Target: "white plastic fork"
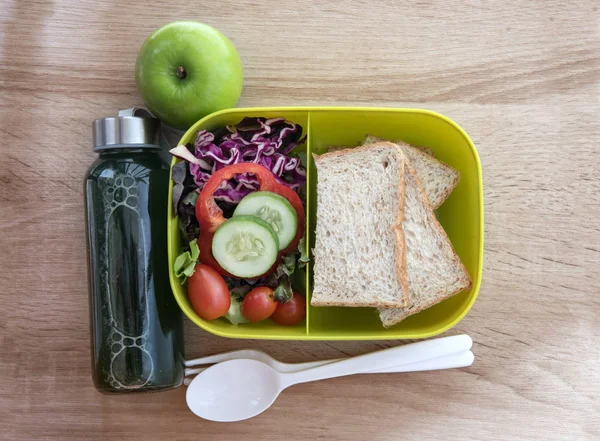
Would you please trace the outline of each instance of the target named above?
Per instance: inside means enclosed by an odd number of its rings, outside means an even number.
[[[251,359],[260,361],[270,366],[277,371],[283,373],[293,373],[342,360],[343,359],[334,359],[310,362],[298,363],[285,363],[275,359],[262,351],[249,349],[247,350],[240,350],[222,353],[190,360],[185,362],[185,377],[195,375],[203,371],[208,368],[193,368],[193,366],[213,364],[236,359]],[[406,364],[402,364],[392,367],[365,372],[366,373],[391,373],[412,372],[447,369],[465,367],[471,366],[474,360],[474,354],[469,350],[467,350],[419,362]],[[184,383],[187,387],[191,381],[191,378],[185,378]]]

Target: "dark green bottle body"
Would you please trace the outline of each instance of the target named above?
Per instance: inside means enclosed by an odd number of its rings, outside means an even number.
[[[118,393],[166,390],[182,385],[184,373],[183,318],[170,289],[167,253],[167,214],[169,169],[154,149],[121,149],[104,150],[98,159],[89,169],[85,181],[86,217],[87,228],[92,360],[92,374],[96,388],[101,392]]]

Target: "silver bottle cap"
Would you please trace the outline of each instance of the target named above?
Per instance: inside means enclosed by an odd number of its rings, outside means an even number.
[[[148,112],[144,109],[140,109],[134,108],[119,112],[119,116],[97,119],[93,123],[93,151],[99,151],[108,149],[127,148],[137,148],[160,149],[160,120],[156,119]]]

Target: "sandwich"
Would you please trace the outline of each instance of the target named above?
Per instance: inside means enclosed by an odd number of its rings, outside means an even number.
[[[314,257],[314,286],[311,302],[312,306],[376,306],[384,327],[393,326],[408,317],[470,287],[471,279],[433,210],[445,200],[458,182],[458,172],[419,149],[401,142],[378,141],[354,148],[314,156],[318,174],[317,185],[317,221]],[[423,186],[421,174],[429,185]],[[431,197],[437,205],[430,202]]]

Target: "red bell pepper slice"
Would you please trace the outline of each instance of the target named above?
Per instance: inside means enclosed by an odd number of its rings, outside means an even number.
[[[295,237],[286,249],[280,251],[279,257],[286,255],[295,250],[304,232],[305,224],[305,212],[300,198],[297,193],[287,186],[278,182],[273,173],[265,167],[254,163],[239,163],[227,166],[213,174],[202,189],[196,203],[196,216],[199,222],[200,228],[199,248],[201,261],[214,268],[223,275],[229,275],[216,261],[212,254],[212,238],[217,228],[226,220],[221,209],[214,200],[214,194],[222,183],[242,173],[251,173],[258,179],[260,191],[269,191],[281,195],[289,201],[296,211],[298,219],[298,227]],[[267,274],[275,270],[279,262],[279,259],[274,266]]]

